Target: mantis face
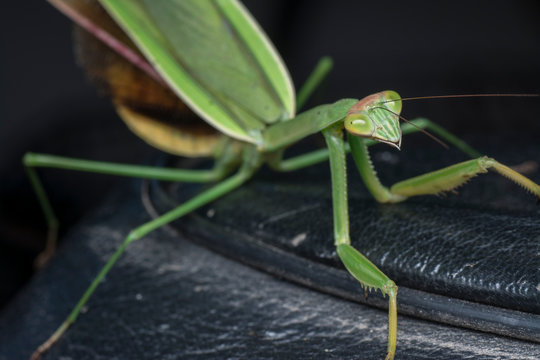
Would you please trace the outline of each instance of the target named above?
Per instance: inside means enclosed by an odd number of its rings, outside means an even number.
[[[402,136],[399,120],[399,115],[402,107],[400,95],[395,92],[388,90],[365,97],[352,107],[347,114],[344,124],[346,130],[351,134],[371,139],[388,144],[400,149]]]

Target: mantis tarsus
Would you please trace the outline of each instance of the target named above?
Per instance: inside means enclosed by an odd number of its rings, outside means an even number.
[[[483,157],[445,130],[428,121],[413,121],[413,125],[400,126],[399,118],[402,102],[398,94],[390,90],[371,95],[361,100],[345,99],[295,115],[295,95],[288,73],[278,55],[254,21],[242,6],[234,1],[135,1],[130,3],[102,0],[102,4],[149,60],[130,58],[156,80],[170,87],[197,113],[211,125],[226,135],[206,149],[207,153],[194,154],[192,149],[176,149],[186,155],[209,155],[217,153],[215,169],[208,171],[165,169],[104,163],[30,153],[25,156],[24,161],[50,227],[48,247],[43,258],[50,256],[54,243],[57,221],[34,169],[38,167],[51,167],[175,181],[196,182],[221,182],[166,214],[131,231],[85,293],[64,323],[34,354],[35,359],[58,340],[77,316],[97,286],[129,244],[151,231],[192,211],[235,189],[250,179],[264,162],[277,171],[292,171],[330,158],[334,219],[334,240],[338,256],[352,275],[365,287],[381,290],[389,299],[389,332],[387,360],[395,356],[397,325],[397,285],[366,258],[351,246],[349,234],[345,157],[349,147],[359,171],[370,192],[379,202],[390,203],[403,201],[412,196],[450,191],[478,174],[491,168],[521,185],[540,198],[540,186],[493,159]],[[471,156],[472,160],[400,182],[388,189],[380,183],[372,168],[367,149],[372,143],[381,142],[400,148],[402,133],[414,132],[419,128],[426,128]],[[116,103],[119,113],[138,135],[162,150],[174,152],[164,144],[175,139],[172,135],[156,136],[157,126],[150,127],[151,131],[140,124],[148,118],[134,112],[121,103]],[[323,132],[328,149],[284,160],[283,153],[288,146],[305,137],[318,132]],[[298,107],[302,105],[330,68],[329,59],[323,59],[299,93]],[[104,35],[74,6],[74,1],[51,1],[96,35]],[[115,40],[108,34],[101,38],[126,56],[130,46]]]

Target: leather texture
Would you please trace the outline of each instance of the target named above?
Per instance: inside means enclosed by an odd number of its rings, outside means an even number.
[[[243,265],[200,247],[162,228],[132,244],[97,290],[76,322],[42,359],[350,359],[381,359],[385,356],[387,315],[384,311],[299,286]],[[140,201],[140,182],[133,182],[110,196],[103,206],[70,231],[62,247],[49,265],[41,271],[0,315],[0,360],[28,359],[32,349],[52,333],[66,316],[99,269],[129,231],[149,219]],[[405,316],[399,316],[397,359],[537,359],[540,355],[540,345],[533,343],[421,320]],[[252,191],[261,191],[264,186],[254,185],[249,192],[233,193],[223,201],[239,200]],[[287,219],[282,216],[281,221],[267,222],[261,231],[283,223]],[[305,219],[310,234],[317,226]],[[218,207],[213,207],[216,218],[224,215]],[[329,250],[326,262],[333,263],[332,254]],[[321,226],[329,220],[319,219]]]
[[[401,313],[436,321],[540,342],[540,261],[538,254],[540,243],[540,208],[533,197],[508,180],[493,172],[474,179],[453,194],[412,198],[403,203],[389,205],[376,203],[365,189],[351,160],[349,167],[349,201],[352,244],[399,285],[398,305]],[[346,272],[337,257],[333,243],[332,207],[328,163],[289,174],[276,174],[267,170],[240,189],[202,209],[187,221],[178,221],[175,228],[202,244],[231,257],[284,278],[339,296],[385,308],[387,302],[377,293],[366,300],[363,291]],[[380,146],[374,150],[373,158],[381,177],[386,184],[413,176],[467,159],[457,151],[413,151],[403,154]],[[165,211],[201,190],[200,186],[183,186],[153,183],[151,194],[158,212]],[[539,146],[518,144],[520,151],[512,151],[512,145],[508,144],[509,151],[497,155],[496,146],[489,154],[511,166],[535,157],[540,151]],[[540,173],[534,171],[529,176],[540,184]]]

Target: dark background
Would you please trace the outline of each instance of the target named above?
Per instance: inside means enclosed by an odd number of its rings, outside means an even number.
[[[480,93],[540,93],[540,2],[531,0],[515,1],[414,1],[400,2],[336,1],[252,1],[244,2],[259,21],[282,55],[298,88],[320,56],[329,55],[335,59],[335,67],[322,96],[317,102],[329,102],[345,97],[359,98],[380,90],[394,89],[404,96]],[[21,159],[26,150],[92,159],[136,163],[146,161],[157,152],[129,132],[114,113],[107,99],[100,98],[75,63],[72,51],[70,21],[44,1],[14,2],[0,4],[0,32],[2,37],[0,56],[0,306],[31,276],[32,259],[42,247],[46,229],[40,210],[24,174]],[[403,115],[407,117],[427,116],[475,144],[496,140],[504,148],[504,141],[538,141],[540,134],[540,99],[490,99],[406,102]],[[112,177],[47,170],[41,172],[64,231],[94,206],[121,181]]]

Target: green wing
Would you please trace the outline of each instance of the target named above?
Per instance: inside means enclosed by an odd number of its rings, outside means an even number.
[[[262,130],[269,124],[293,118],[295,110],[294,89],[287,70],[274,48],[253,18],[239,2],[232,0],[99,0],[107,10],[124,29],[170,86],[193,110],[210,124],[231,137],[254,143],[259,142]]]

